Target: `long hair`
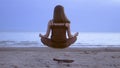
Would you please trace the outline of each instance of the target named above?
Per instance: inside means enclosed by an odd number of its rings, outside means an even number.
[[[57,5],[54,9],[53,22],[56,23],[70,23],[70,22],[67,18],[64,12],[64,7],[60,5]]]

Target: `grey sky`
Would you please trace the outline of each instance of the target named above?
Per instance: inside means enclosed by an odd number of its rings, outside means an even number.
[[[74,33],[74,31],[83,32],[120,32],[120,0],[0,0],[0,31],[43,31],[41,32],[46,31],[47,24],[50,19],[52,19],[53,14],[53,10],[56,5],[60,4],[64,6],[65,12],[68,18],[71,22],[71,29]]]

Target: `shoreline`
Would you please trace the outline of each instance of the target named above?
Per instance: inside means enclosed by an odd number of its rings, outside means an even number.
[[[46,47],[0,47],[0,51],[47,51],[45,52],[50,51],[67,51],[72,52],[85,51],[95,51],[102,52],[100,51],[111,52],[120,52],[120,47],[97,47],[99,48],[93,47],[94,48],[90,47],[92,48],[89,47],[83,47],[85,48],[80,47],[82,48],[78,47],[80,48],[75,47],[71,47],[62,49],[58,49]]]

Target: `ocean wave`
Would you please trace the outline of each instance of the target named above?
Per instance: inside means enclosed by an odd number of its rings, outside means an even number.
[[[6,41],[0,41],[0,47],[3,46],[1,47],[6,46],[10,46],[8,47],[13,46],[32,46],[30,45],[34,46],[32,45],[36,46],[40,44],[36,41],[18,41],[20,42],[16,41],[4,40]]]
[[[43,45],[43,44],[36,41],[16,41],[6,40],[2,40],[4,41],[0,41],[0,47],[47,47]],[[90,47],[88,48],[93,47],[120,47],[120,45],[104,45],[96,44],[98,45],[94,44],[82,43],[76,43],[74,44],[73,44],[69,47]]]

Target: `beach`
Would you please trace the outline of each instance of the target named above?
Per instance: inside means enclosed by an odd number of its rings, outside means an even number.
[[[47,47],[0,47],[0,68],[120,68],[120,48],[118,47],[112,47],[90,48],[73,48],[59,49],[55,49]],[[65,62],[58,63],[58,62],[53,60],[54,58],[61,59],[67,59],[74,60],[74,62],[70,63],[63,63]]]

